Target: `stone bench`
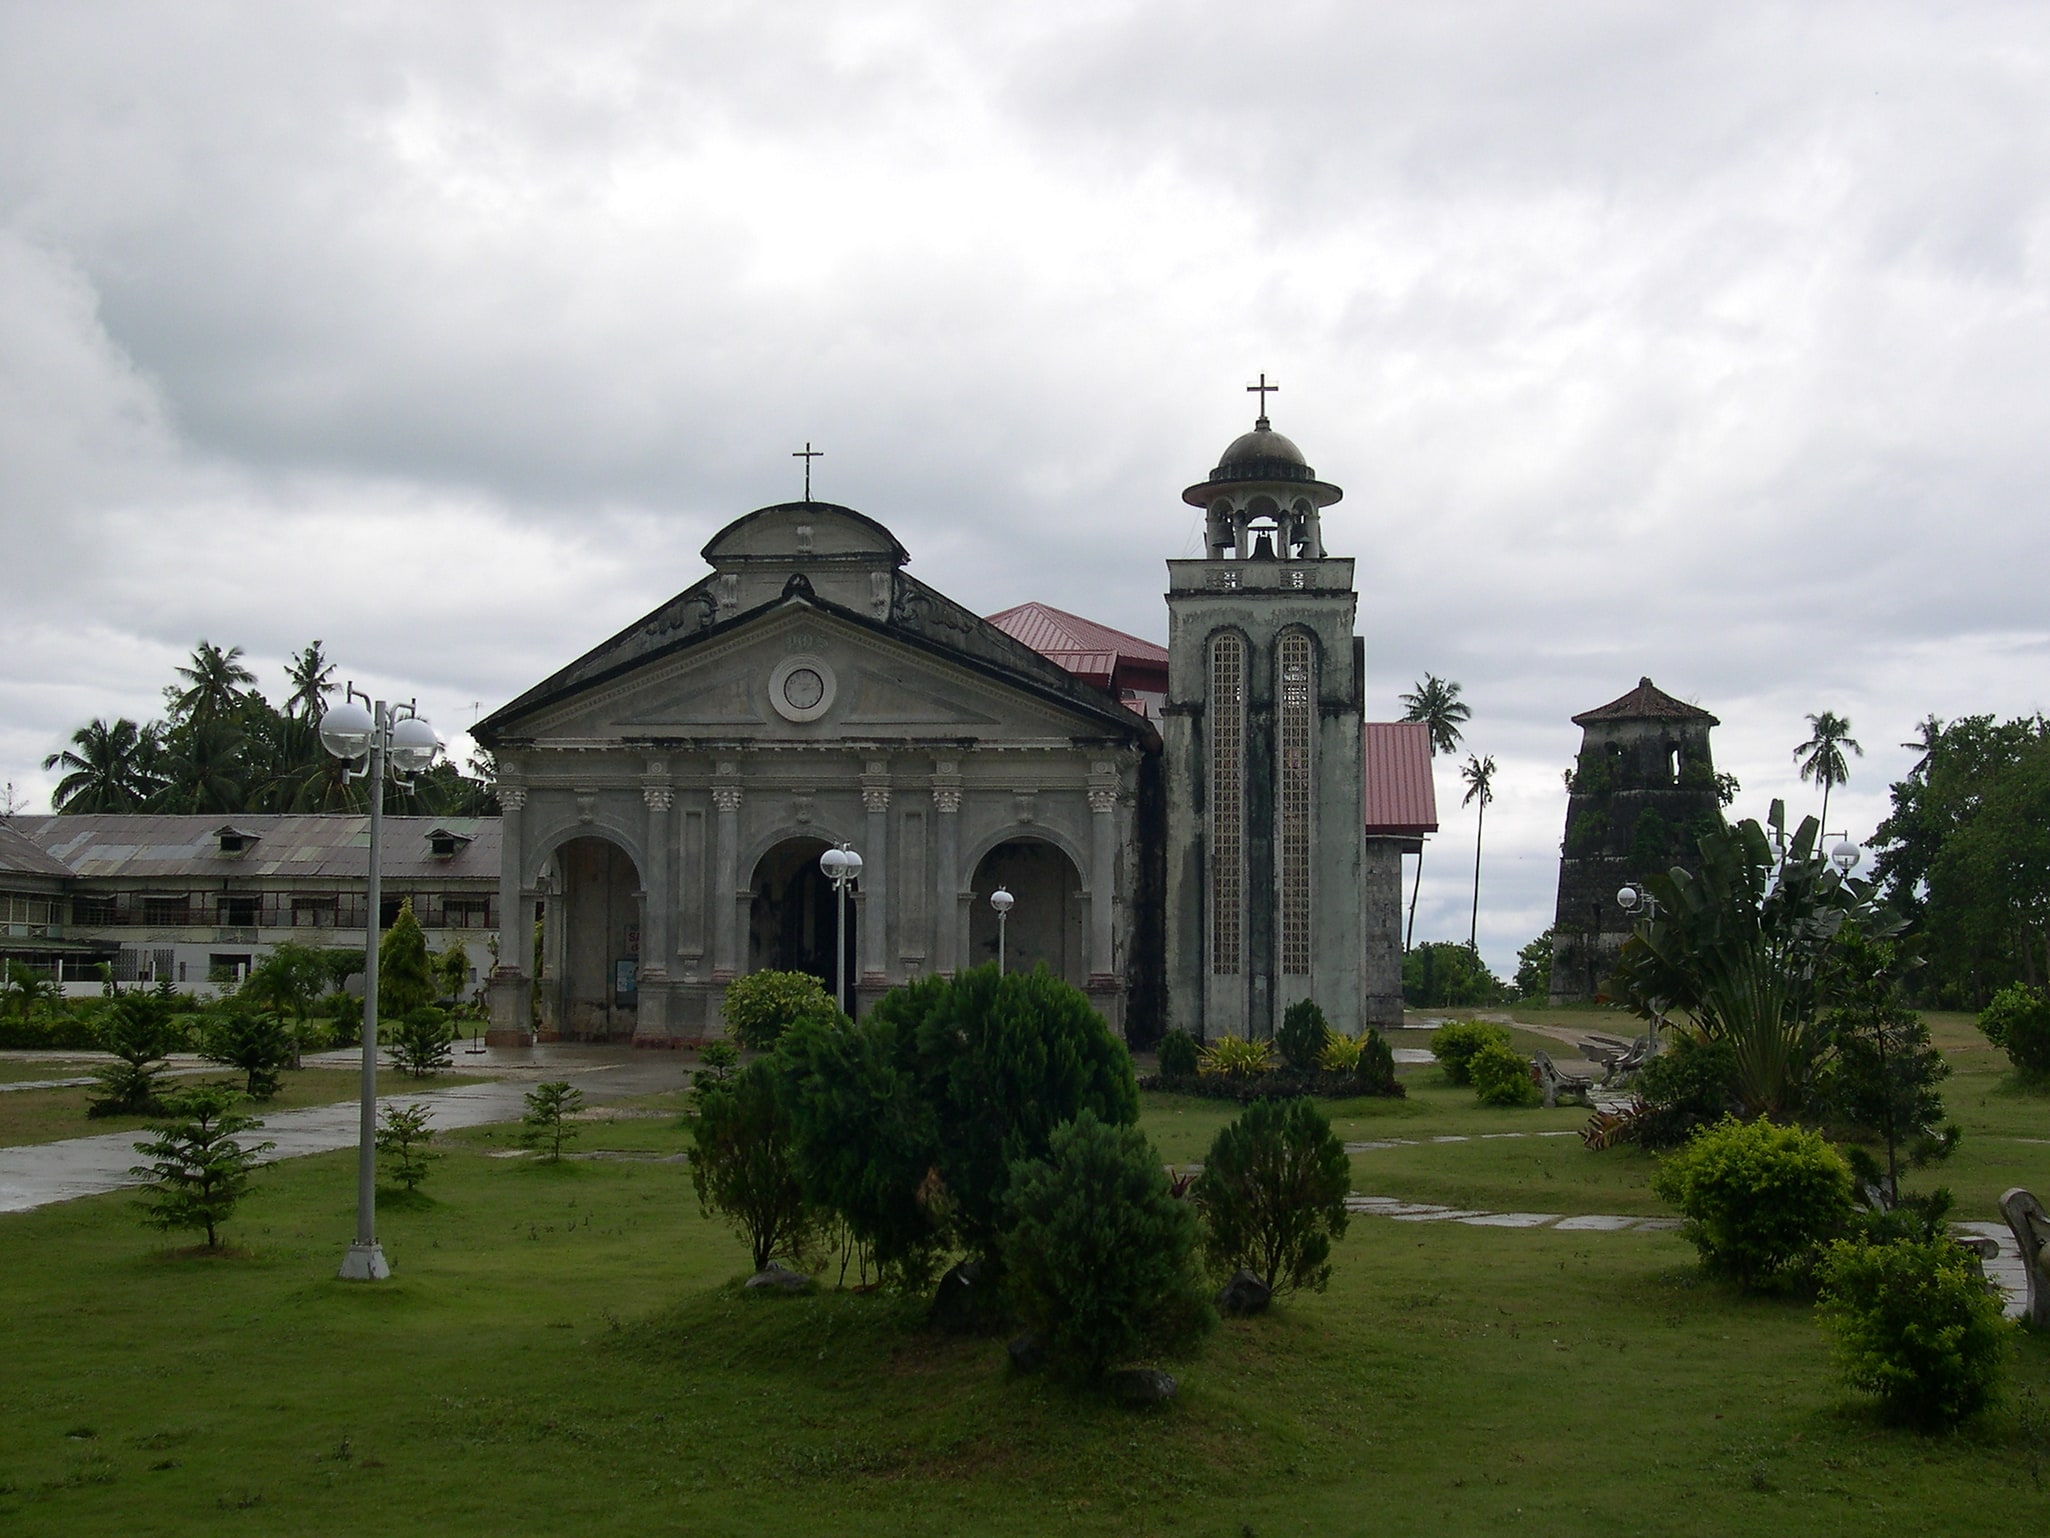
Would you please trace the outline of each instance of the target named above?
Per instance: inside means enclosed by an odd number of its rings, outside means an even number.
[[[2050,1328],[2050,1215],[2032,1193],[2023,1188],[2011,1188],[2001,1198],[2001,1210],[2016,1240],[2027,1287],[2026,1320],[2036,1328]]]
[[[1544,1105],[1551,1109],[1562,1099],[1585,1106],[1591,1105],[1590,1095],[1593,1085],[1588,1075],[1569,1074],[1559,1069],[1547,1053],[1541,1050],[1532,1057],[1533,1076],[1542,1091]]]

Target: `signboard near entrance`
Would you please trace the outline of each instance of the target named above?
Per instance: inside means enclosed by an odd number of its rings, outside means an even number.
[[[614,989],[617,1001],[623,1003],[633,1002],[637,991],[637,961],[632,958],[621,958],[614,962]]]

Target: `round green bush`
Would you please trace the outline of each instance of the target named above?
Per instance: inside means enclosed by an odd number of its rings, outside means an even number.
[[[1735,1102],[1736,1056],[1734,1047],[1726,1040],[1711,1040],[1677,1028],[1669,1033],[1663,1049],[1640,1069],[1634,1087],[1646,1109],[1634,1119],[1632,1139],[1646,1149],[1663,1150],[1681,1146],[1696,1128],[1713,1123],[1729,1113]]]
[[[1075,1120],[1053,1129],[1046,1159],[1017,1160],[1011,1167],[1002,1249],[1008,1293],[1022,1322],[1039,1335],[1052,1365],[1082,1379],[1097,1379],[1109,1368],[1138,1354],[1183,1349],[1215,1322],[1193,1260],[1197,1231],[1194,1207],[1173,1195],[1159,1155],[1139,1128],[1105,1123],[1085,1108]]]
[[[728,984],[721,1008],[729,1033],[744,1046],[757,1051],[772,1049],[789,1025],[799,1018],[832,1019],[838,1010],[823,984],[809,973],[765,969],[735,979]]]
[[[1496,1044],[1507,1047],[1512,1039],[1511,1033],[1501,1025],[1477,1020],[1448,1021],[1432,1034],[1431,1052],[1443,1069],[1449,1082],[1458,1085],[1471,1083],[1468,1070],[1471,1059],[1485,1046]]]
[[[2028,1079],[2050,1079],[2050,994],[2025,984],[2014,984],[1996,993],[1978,1019],[1979,1027],[1993,1045],[2006,1051],[2017,1070]]]
[[[1493,1042],[1485,1045],[1468,1060],[1465,1069],[1481,1104],[1508,1107],[1534,1106],[1542,1101],[1542,1092],[1532,1075],[1531,1063],[1511,1046]]]
[[[1841,1371],[1852,1387],[1875,1396],[1889,1418],[1932,1429],[1953,1425],[1990,1403],[1999,1388],[2009,1330],[1999,1300],[1986,1289],[1971,1258],[1954,1242],[1941,1238],[1870,1245],[1838,1240],[1827,1248],[1819,1268],[1821,1317],[1835,1335]]]
[[[1352,1182],[1349,1159],[1321,1110],[1306,1097],[1281,1101],[1262,1098],[1215,1136],[1193,1191],[1207,1224],[1206,1245],[1211,1267],[1222,1275],[1245,1266],[1274,1290],[1323,1289],[1329,1281],[1332,1241],[1343,1236],[1349,1223],[1345,1203]]]
[[[1288,1006],[1275,1036],[1275,1045],[1290,1068],[1301,1073],[1315,1069],[1330,1032],[1327,1020],[1320,1007],[1312,999],[1299,999]]]
[[[1173,1079],[1195,1077],[1199,1068],[1199,1048],[1194,1038],[1185,1031],[1177,1028],[1168,1031],[1162,1038],[1158,1047],[1158,1067],[1162,1078]]]
[[[1699,1250],[1704,1268],[1749,1288],[1765,1286],[1808,1259],[1816,1245],[1838,1236],[1852,1215],[1852,1173],[1842,1156],[1818,1133],[1761,1120],[1746,1123],[1727,1116],[1715,1125],[1698,1130],[1682,1149],[1663,1160],[1653,1176],[1653,1189],[1686,1217],[1686,1234]]]

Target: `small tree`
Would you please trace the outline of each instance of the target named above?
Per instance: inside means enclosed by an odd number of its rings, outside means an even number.
[[[1946,1236],[1924,1241],[1868,1245],[1839,1240],[1828,1248],[1820,1267],[1822,1319],[1835,1333],[1842,1372],[1852,1387],[1876,1396],[1888,1417],[1931,1429],[1953,1425],[1987,1405],[1998,1391],[2010,1329],[1997,1296],[1989,1292],[1966,1253]]]
[[[769,1050],[793,1022],[801,1018],[832,1019],[838,1010],[820,980],[806,972],[763,970],[733,979],[728,985],[720,1011],[732,1036],[742,1045],[754,1050]]]
[[[1508,1049],[1513,1039],[1510,1030],[1495,1023],[1477,1020],[1448,1021],[1433,1032],[1430,1047],[1433,1056],[1443,1068],[1447,1081],[1458,1086],[1471,1083],[1469,1069],[1471,1060],[1484,1048],[1494,1044]]]
[[[1104,1124],[1086,1109],[1073,1121],[1054,1129],[1047,1158],[1015,1162],[1005,1205],[1009,1219],[1003,1242],[1008,1290],[1019,1317],[1040,1336],[1051,1363],[1081,1379],[1099,1379],[1108,1368],[1141,1352],[1180,1349],[1215,1323],[1194,1266],[1195,1212],[1172,1195],[1159,1155],[1139,1128]]]
[[[161,1230],[186,1229],[205,1232],[208,1248],[218,1248],[220,1228],[246,1191],[260,1156],[276,1146],[269,1141],[244,1147],[237,1139],[243,1133],[261,1128],[262,1122],[233,1110],[241,1096],[223,1085],[201,1085],[166,1098],[167,1120],[149,1123],[154,1139],[133,1145],[150,1163],[132,1167],[130,1173],[148,1181],[141,1205],[147,1222]]]
[[[788,1122],[780,1104],[774,1071],[769,1064],[757,1061],[726,1084],[706,1089],[700,1098],[698,1114],[692,1124],[691,1179],[703,1213],[725,1215],[749,1245],[756,1273],[778,1255],[799,1256],[817,1228],[816,1218],[805,1198],[791,1151]]]
[[[1548,998],[1555,945],[1554,930],[1549,928],[1519,949],[1513,986],[1518,998],[1525,1001],[1542,1003]]]
[[[1345,1233],[1348,1219],[1344,1203],[1350,1188],[1350,1161],[1321,1110],[1306,1097],[1284,1101],[1260,1100],[1216,1135],[1193,1191],[1208,1225],[1206,1249],[1214,1270],[1252,1269],[1272,1290],[1323,1289],[1329,1280],[1331,1242]]]
[[[396,920],[380,939],[378,951],[378,1012],[380,1019],[400,1019],[416,1009],[433,1004],[437,992],[425,938],[408,897],[402,901]]]
[[[534,1090],[525,1094],[520,1139],[525,1146],[540,1148],[544,1162],[560,1162],[564,1142],[575,1136],[575,1128],[568,1122],[582,1107],[583,1095],[581,1090],[564,1081],[551,1081],[538,1084]]]
[[[1817,1133],[1764,1121],[1747,1123],[1729,1118],[1697,1132],[1683,1149],[1666,1159],[1654,1173],[1653,1190],[1685,1215],[1687,1237],[1697,1246],[1704,1268],[1754,1290],[1777,1279],[1808,1259],[1816,1246],[1841,1234],[1852,1213],[1852,1175],[1843,1157]]]
[[[292,1020],[309,1016],[320,998],[335,981],[327,951],[293,942],[282,942],[252,968],[237,995],[258,1007],[267,1008]],[[359,968],[362,957],[355,957]]]
[[[268,1100],[281,1088],[283,1070],[291,1066],[297,1056],[297,1046],[276,1009],[251,1002],[244,993],[220,1000],[207,1010],[201,1028],[201,1053],[208,1059],[236,1069],[245,1074],[245,1092],[253,1099]]]
[[[1325,1015],[1315,1001],[1305,998],[1290,1004],[1285,1011],[1280,1028],[1275,1035],[1276,1045],[1288,1066],[1301,1074],[1316,1068],[1330,1031]]]
[[[699,1067],[693,1071],[691,1096],[694,1110],[700,1106],[706,1093],[729,1084],[734,1077],[738,1067],[738,1050],[731,1041],[714,1040],[705,1043],[698,1053]]]
[[[392,1053],[396,1067],[416,1078],[425,1078],[451,1067],[455,1028],[446,1012],[431,1004],[410,1010],[397,1024],[391,1033]]]
[[[431,967],[438,998],[460,1005],[467,996],[470,972],[469,954],[465,945],[459,940],[451,943],[441,952],[432,958]]]
[[[88,1102],[89,1117],[154,1113],[161,1109],[156,1079],[166,1065],[164,1058],[182,1040],[183,1033],[176,1018],[173,998],[161,992],[126,991],[117,994],[109,1003],[102,1022],[101,1045],[121,1061],[92,1071],[101,1091]]]
[[[415,1190],[427,1177],[430,1163],[441,1156],[428,1148],[435,1134],[429,1123],[430,1111],[426,1105],[417,1103],[409,1106],[387,1104],[381,1112],[375,1136],[376,1154],[384,1161],[393,1179],[408,1192]]]

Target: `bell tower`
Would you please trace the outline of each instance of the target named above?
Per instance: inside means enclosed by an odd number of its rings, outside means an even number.
[[[1264,374],[1255,428],[1231,442],[1208,477],[1183,491],[1183,499],[1206,515],[1203,557],[1169,561],[1169,678],[1162,723],[1167,812],[1166,962],[1170,1023],[1204,1039],[1222,1034],[1270,1036],[1290,1002],[1312,997],[1336,1029],[1355,1032],[1362,1022],[1363,644],[1353,633],[1357,607],[1352,559],[1326,553],[1320,515],[1343,496],[1339,486],[1321,481],[1296,445],[1269,423]]]

